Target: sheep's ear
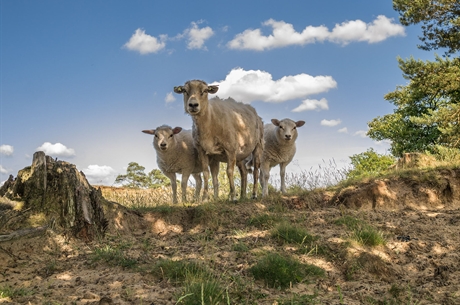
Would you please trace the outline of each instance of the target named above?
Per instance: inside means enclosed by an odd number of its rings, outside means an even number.
[[[141,132],[148,134],[154,135],[155,134],[155,130],[144,130]]]
[[[301,120],[299,121],[298,121],[294,124],[296,124],[296,127],[300,127],[304,125],[305,123],[306,122]]]
[[[218,85],[209,85],[207,91],[209,92],[207,93],[213,94],[217,92],[219,88],[218,89]]]
[[[179,94],[183,94],[185,91],[184,87],[182,86],[175,86],[174,88],[174,92]]]
[[[275,126],[279,126],[280,122],[278,119],[272,119],[271,121]]]
[[[177,134],[181,132],[182,130],[182,128],[180,127],[175,127],[173,130],[173,134]]]

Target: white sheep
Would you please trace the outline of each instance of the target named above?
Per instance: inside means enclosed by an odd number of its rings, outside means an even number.
[[[194,143],[197,148],[200,159],[202,163],[204,182],[203,200],[207,200],[208,179],[209,175],[208,166],[211,166],[211,172],[213,176],[213,181],[217,181],[217,176],[210,161],[214,160],[227,163],[227,174],[230,186],[229,199],[235,201],[236,199],[234,181],[234,168],[236,164],[241,172],[241,198],[246,197],[247,173],[244,163],[244,159],[253,154],[255,169],[259,168],[261,155],[263,150],[263,124],[255,109],[249,105],[238,102],[230,98],[223,100],[216,97],[208,101],[208,94],[214,94],[219,90],[217,85],[209,85],[205,82],[200,80],[189,80],[182,86],[173,87],[175,92],[184,96],[184,109],[193,119],[193,133]],[[253,198],[257,197],[258,170],[254,171],[254,184],[252,194]],[[215,187],[214,196],[218,195]]]
[[[261,174],[260,174],[262,189],[262,196],[264,197],[268,195],[268,182],[270,175],[270,169],[279,164],[280,168],[281,190],[282,193],[286,193],[285,178],[285,171],[286,167],[292,160],[296,152],[296,146],[295,142],[298,136],[297,129],[305,124],[305,121],[294,121],[288,118],[281,120],[273,119],[270,121],[274,124],[266,124],[264,127],[264,138],[265,146],[262,154],[260,166]]]
[[[201,174],[201,164],[198,160],[198,154],[193,144],[192,131],[188,130],[184,130],[180,127],[171,128],[170,126],[163,125],[155,129],[141,131],[148,134],[154,135],[153,145],[156,151],[157,157],[157,163],[160,169],[170,180],[173,193],[173,203],[177,203],[177,190],[176,173],[182,174],[181,184],[182,196],[182,202],[186,202],[186,192],[189,176],[192,174],[196,182],[195,195],[196,200],[199,196],[202,184]]]

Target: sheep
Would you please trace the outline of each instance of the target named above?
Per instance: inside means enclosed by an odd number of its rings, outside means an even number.
[[[271,168],[279,164],[280,168],[281,187],[281,191],[284,195],[286,192],[285,179],[285,171],[286,167],[292,160],[296,152],[296,146],[295,142],[298,136],[297,129],[305,124],[305,121],[299,121],[295,122],[292,120],[287,118],[282,120],[274,119],[270,121],[274,124],[266,124],[264,127],[264,140],[265,144],[260,163],[260,168],[261,172],[260,176],[262,188],[262,197],[268,196],[268,182]],[[247,165],[251,162],[250,160]]]
[[[182,198],[182,202],[186,202],[186,190],[189,177],[192,174],[196,182],[195,195],[196,200],[199,196],[202,185],[201,174],[201,165],[198,161],[198,155],[193,143],[192,130],[184,130],[180,127],[173,128],[167,125],[163,125],[155,129],[141,131],[147,134],[154,135],[153,145],[157,155],[157,164],[162,172],[170,179],[173,193],[173,203],[177,204],[177,190],[176,173],[182,174],[181,182]]]
[[[197,148],[199,157],[202,163],[204,181],[203,200],[208,200],[208,182],[209,172],[208,166],[211,166],[211,173],[213,177],[213,182],[217,180],[216,171],[211,164],[214,160],[227,163],[227,174],[230,186],[229,200],[236,201],[233,173],[236,164],[239,169],[242,177],[241,190],[241,198],[246,198],[247,172],[243,161],[251,154],[254,159],[254,167],[258,169],[260,165],[260,159],[263,149],[263,124],[255,109],[249,105],[237,102],[231,98],[224,100],[217,97],[208,100],[208,94],[215,94],[218,90],[218,86],[208,84],[201,80],[189,80],[182,86],[173,87],[176,94],[183,94],[185,112],[192,117],[193,125],[193,135],[194,143]],[[257,198],[258,170],[254,170],[254,184],[251,197]],[[214,188],[214,196],[217,196],[216,188]]]

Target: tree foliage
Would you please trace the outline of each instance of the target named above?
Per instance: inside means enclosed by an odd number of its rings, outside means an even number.
[[[404,78],[409,79],[409,84],[405,86],[398,86],[395,91],[387,94],[384,98],[396,106],[394,113],[373,119],[368,124],[370,128],[368,132],[369,137],[376,140],[383,140],[387,139],[392,141],[391,153],[396,156],[400,156],[405,152],[418,152],[431,151],[434,146],[439,144],[451,147],[458,147],[460,143],[458,136],[459,132],[460,114],[459,102],[460,98],[460,62],[458,58],[453,59],[436,57],[436,61],[426,61],[416,60],[412,58],[405,60],[398,58],[399,66],[403,73]]]
[[[132,188],[153,188],[171,184],[170,181],[159,169],[154,169],[146,175],[145,172],[145,167],[142,166],[135,162],[130,162],[128,165],[126,174],[122,175],[118,175],[115,180],[115,184],[120,184]]]
[[[368,137],[377,140],[388,140],[392,142],[390,150],[392,154],[399,157],[405,152],[432,152],[437,145],[455,148],[460,147],[460,102],[460,58],[451,56],[460,50],[460,2],[456,0],[393,0],[394,7],[400,14],[401,24],[408,25],[422,23],[423,37],[419,38],[425,43],[420,49],[429,50],[441,48],[446,48],[448,57],[443,58],[436,56],[434,61],[423,61],[412,58],[404,60],[398,57],[398,62],[404,78],[410,82],[405,86],[398,86],[395,91],[387,94],[384,98],[396,106],[394,113],[375,118],[369,124]]]
[[[418,46],[421,50],[435,50],[441,48],[447,48],[446,55],[453,54],[460,50],[460,2],[457,0],[393,0],[393,7],[400,15],[400,22],[407,26],[422,23],[423,36],[419,37],[423,44]]]
[[[374,148],[369,148],[367,151],[359,154],[356,154],[350,157],[351,163],[353,167],[347,174],[347,178],[354,178],[365,175],[371,175],[378,174],[388,169],[395,161],[393,157],[386,155],[379,154],[372,149]]]

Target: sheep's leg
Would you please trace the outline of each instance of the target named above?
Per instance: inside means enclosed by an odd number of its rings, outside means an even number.
[[[196,183],[195,184],[195,192],[194,199],[195,201],[199,199],[199,196],[201,191],[202,185],[202,181],[201,174],[199,173],[195,174],[192,174],[194,178]]]
[[[228,158],[227,169],[227,174],[229,182],[230,189],[229,198],[232,201],[237,201],[237,199],[235,193],[234,174],[234,170],[236,163],[236,158],[234,157],[232,158]]]
[[[219,195],[219,183],[218,179],[219,165],[220,164],[219,161],[212,160],[212,157],[209,165],[212,178],[213,187],[214,191],[214,198],[217,199],[218,199]]]
[[[256,199],[257,198],[258,186],[257,184],[259,179],[259,174],[260,176],[259,170],[261,162],[262,149],[260,144],[258,144],[255,149],[252,155],[252,159],[253,173],[253,184],[252,199]]]
[[[287,164],[285,163],[280,163],[280,171],[281,187],[281,191],[284,195],[286,193],[285,178],[285,172]]]
[[[238,163],[237,165],[240,173],[241,179],[241,193],[240,197],[241,199],[246,198],[247,186],[247,169],[246,169],[244,160],[243,160],[239,162]]]
[[[177,194],[177,189],[176,174],[174,173],[163,173],[170,179],[171,185],[171,186],[173,194],[173,204],[177,204],[178,203]]]
[[[270,175],[270,168],[269,163],[262,163],[261,166],[261,172],[262,190],[262,197],[264,197],[268,196],[268,182]]]
[[[191,173],[183,173],[182,176],[181,182],[182,200],[183,203],[187,202],[186,196],[187,186],[190,174]]]
[[[209,171],[209,159],[204,150],[200,149],[199,150],[199,159],[201,160],[203,175],[203,182],[204,180],[203,187],[203,194],[202,199],[203,201],[207,201],[209,199],[208,192]]]

